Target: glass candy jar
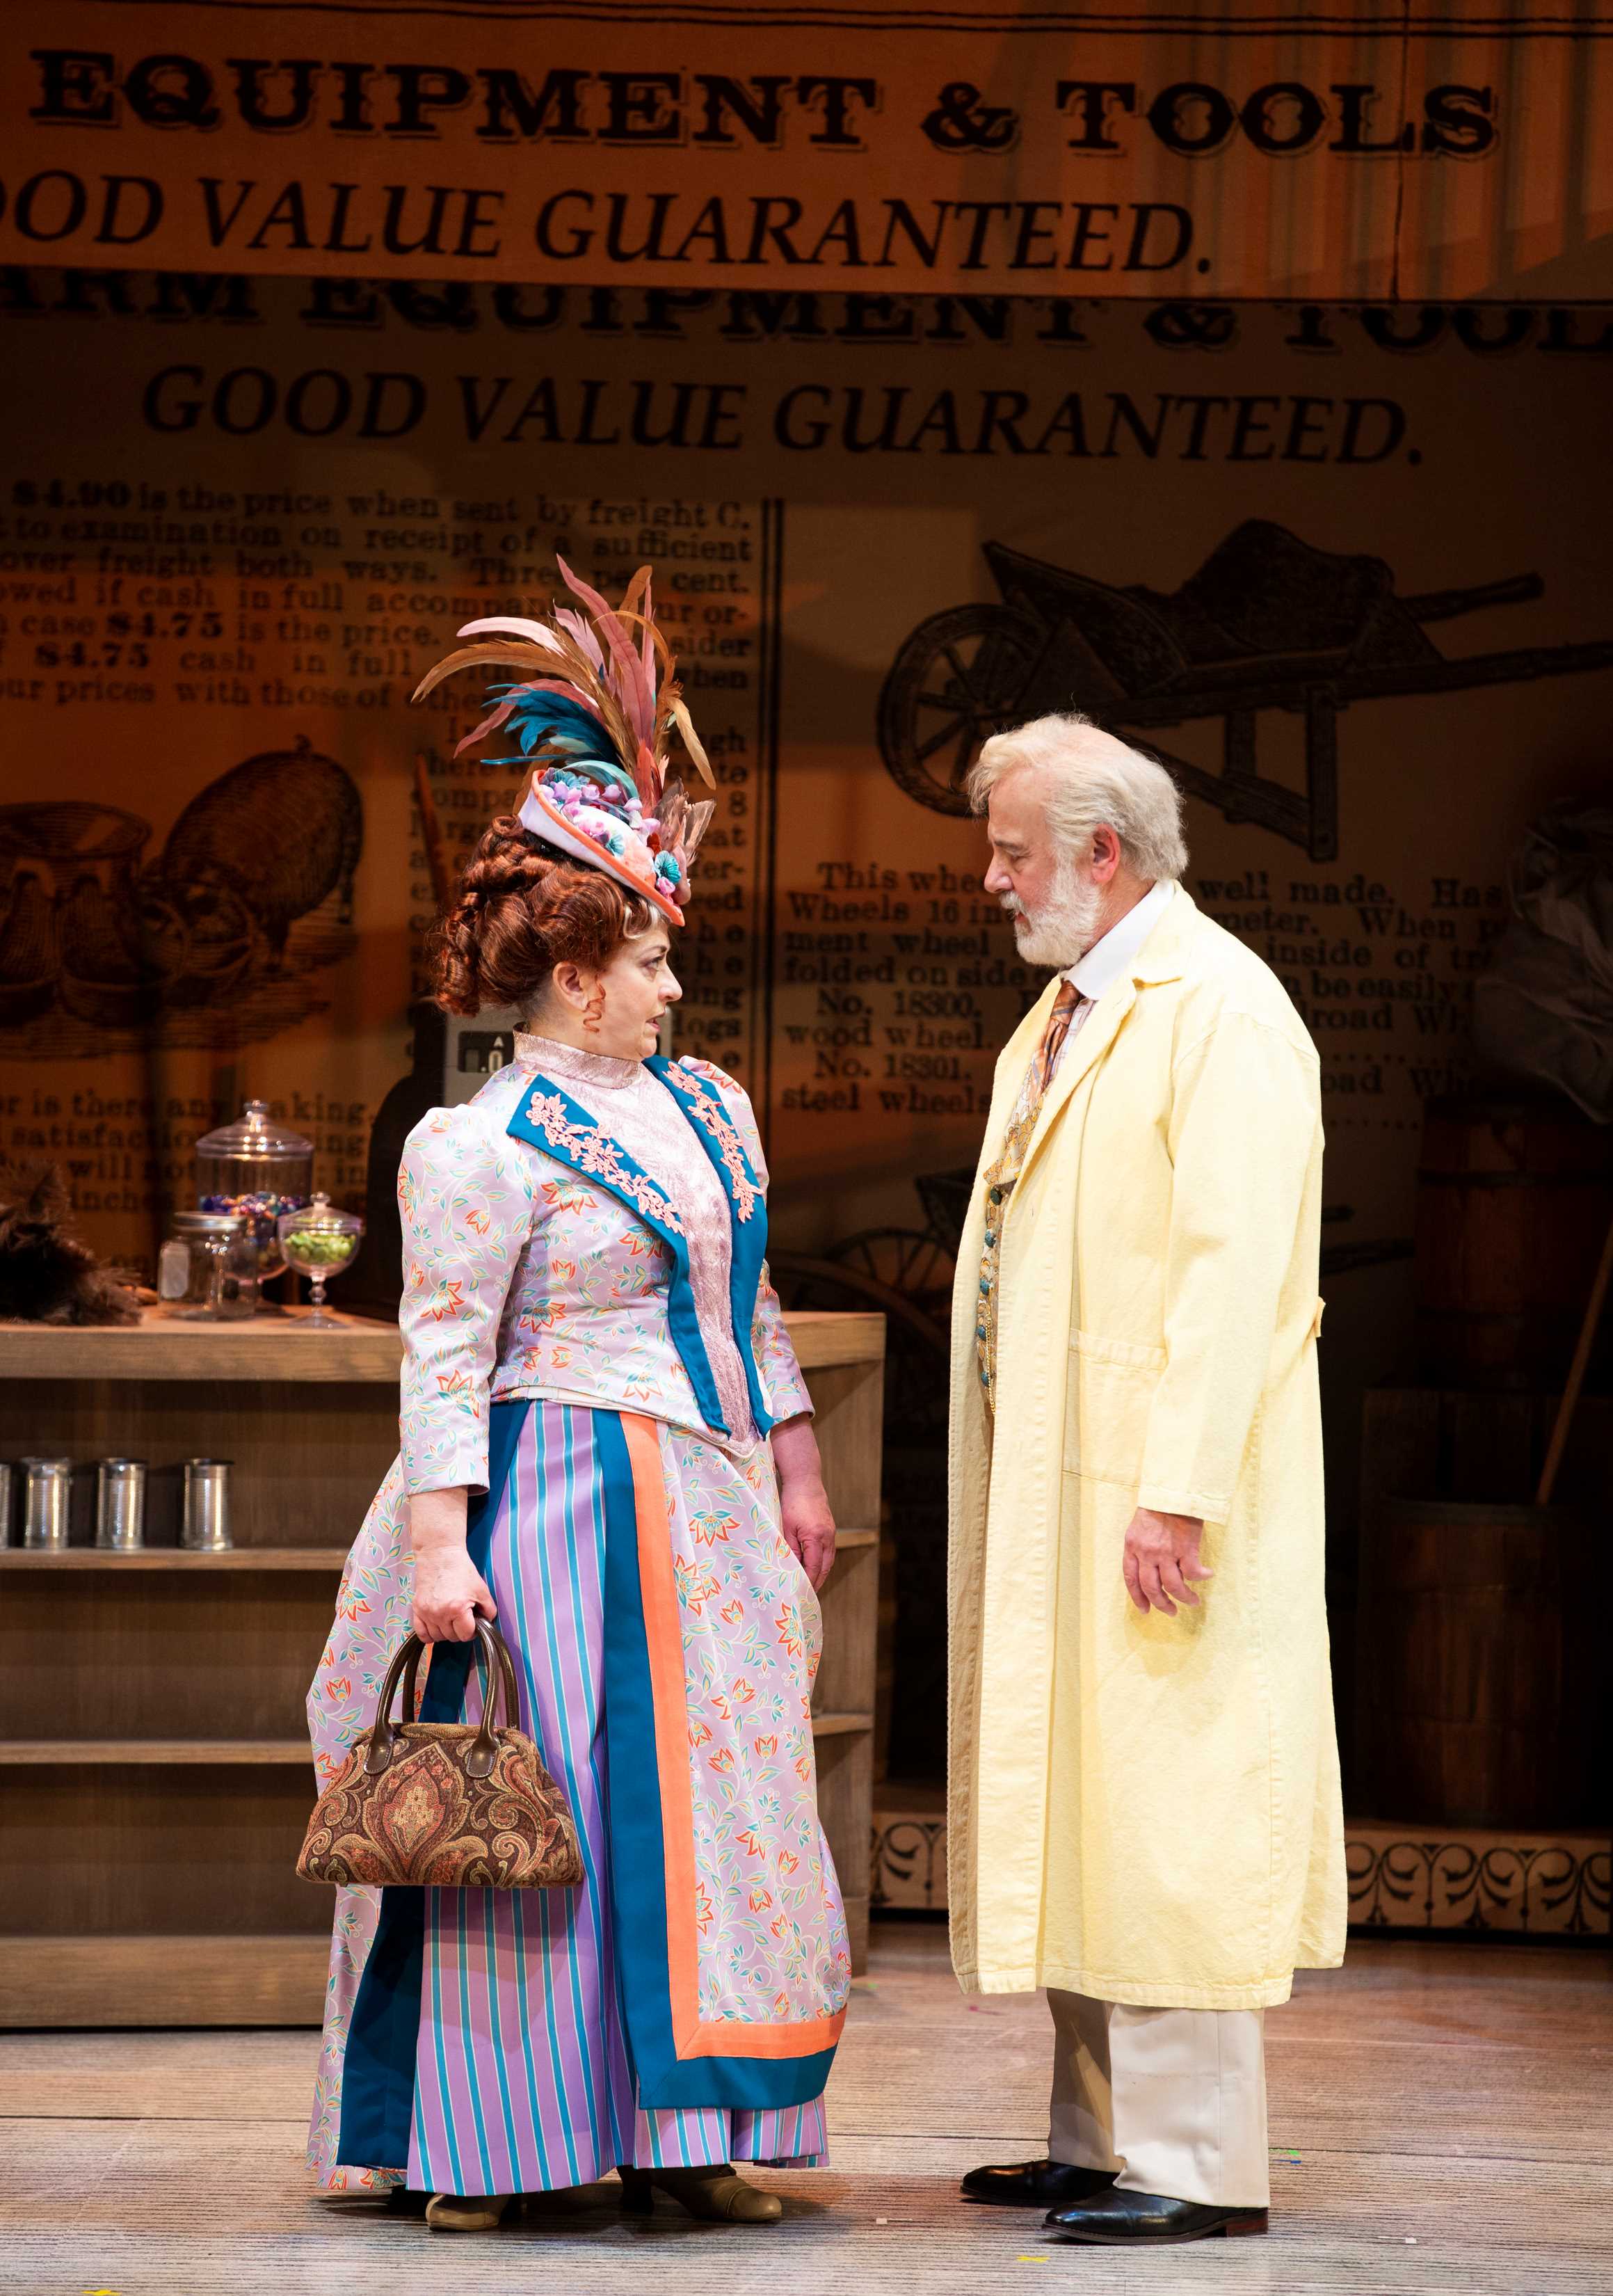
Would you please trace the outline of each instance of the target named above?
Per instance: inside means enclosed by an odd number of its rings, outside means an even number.
[[[282,1214],[279,1222],[280,1244],[285,1263],[311,1282],[311,1311],[306,1320],[308,1326],[339,1329],[338,1318],[327,1312],[323,1296],[326,1281],[344,1269],[356,1255],[364,1229],[363,1219],[332,1206],[327,1195],[320,1190],[306,1207]]]
[[[314,1145],[308,1139],[275,1123],[264,1100],[249,1100],[239,1120],[204,1135],[195,1144],[198,1202],[203,1212],[241,1215],[256,1238],[258,1253],[258,1275],[265,1280],[279,1273],[285,1263],[280,1247],[279,1225],[282,1215],[307,1204],[311,1187]]]
[[[172,1216],[169,1235],[159,1253],[158,1295],[164,1311],[187,1320],[230,1320],[252,1316],[258,1305],[258,1246],[250,1223],[240,1214],[201,1211],[180,1211]]]

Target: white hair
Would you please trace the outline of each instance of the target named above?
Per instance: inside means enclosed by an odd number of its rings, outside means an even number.
[[[1047,715],[988,738],[967,779],[967,791],[975,813],[986,811],[991,789],[1005,774],[1026,767],[1047,773],[1045,814],[1056,844],[1069,859],[1086,861],[1095,829],[1106,825],[1116,833],[1126,865],[1138,875],[1155,881],[1179,879],[1187,867],[1181,795],[1166,767],[1111,735],[1079,712]]]

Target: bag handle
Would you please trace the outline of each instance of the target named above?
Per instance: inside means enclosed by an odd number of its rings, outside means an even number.
[[[505,1642],[491,1622],[477,1615],[475,1653],[483,1681],[483,1709],[476,1736],[463,1760],[467,1775],[479,1778],[491,1773],[496,1755],[495,1738],[498,1691],[502,1687],[506,1724],[513,1727],[520,1713],[513,1661]],[[390,1715],[401,1676],[404,1685],[404,1714],[413,1716],[420,1659],[426,1644],[413,1632],[405,1638],[391,1660],[380,1697],[364,1764],[364,1775],[379,1775],[389,1767],[397,1748],[397,1730]]]

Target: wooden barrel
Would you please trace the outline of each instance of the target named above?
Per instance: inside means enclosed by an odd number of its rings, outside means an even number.
[[[1435,1385],[1550,1387],[1561,1380],[1570,1358],[1597,1255],[1613,1213],[1613,1137],[1560,1100],[1519,1099],[1432,1101],[1426,1110],[1415,1224],[1418,1352],[1421,1374]]]
[[[1404,1821],[1535,1828],[1563,1826],[1607,1816],[1604,1752],[1606,1658],[1596,1650],[1595,1620],[1602,1606],[1599,1546],[1584,1521],[1566,1509],[1390,1499],[1363,1538],[1360,1625],[1367,1762],[1379,1815]]]

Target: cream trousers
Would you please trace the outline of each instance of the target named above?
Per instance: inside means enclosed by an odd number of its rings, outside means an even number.
[[[1262,2012],[1134,2007],[1050,1988],[1047,1997],[1056,2035],[1051,2109],[1050,2158],[1063,2163],[1116,2172],[1118,2186],[1201,2203],[1261,2209],[1269,2204],[1267,2118]]]

